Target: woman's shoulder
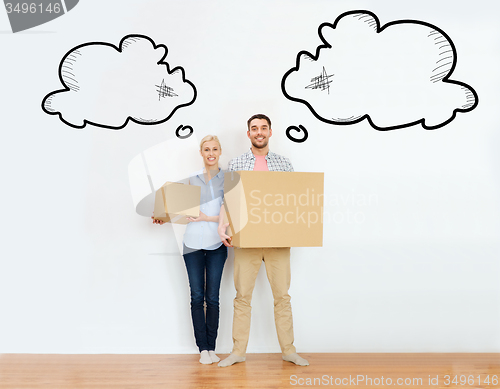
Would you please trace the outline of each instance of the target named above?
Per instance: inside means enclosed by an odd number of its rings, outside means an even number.
[[[201,179],[201,176],[203,176],[203,169],[200,169],[200,170],[190,173],[188,178],[189,184],[194,185],[202,185],[200,184],[205,182]]]
[[[199,170],[193,172],[188,175],[191,177],[195,177],[201,175],[203,175],[204,171],[203,169],[199,169]]]

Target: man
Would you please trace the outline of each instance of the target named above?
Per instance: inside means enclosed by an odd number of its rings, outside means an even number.
[[[264,261],[274,300],[274,314],[277,333],[283,360],[303,366],[309,365],[308,361],[297,354],[294,346],[293,323],[290,300],[288,292],[290,285],[290,248],[235,248],[234,280],[237,293],[234,303],[233,334],[233,351],[228,357],[219,363],[219,367],[226,367],[245,360],[246,350],[250,331],[251,311],[251,300],[256,278],[262,261]],[[267,171],[294,171],[289,159],[269,151],[269,139],[272,135],[271,122],[269,118],[261,113],[253,116],[247,122],[248,129],[247,135],[252,145],[248,152],[229,161],[228,171],[246,170]],[[223,220],[221,215],[218,232],[224,244],[229,247],[230,236],[226,235],[227,224],[223,224]]]

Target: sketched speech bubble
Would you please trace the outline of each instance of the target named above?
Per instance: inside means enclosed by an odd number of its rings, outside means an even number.
[[[197,93],[194,84],[185,78],[184,68],[180,67],[170,69],[170,65],[164,61],[168,51],[166,45],[156,45],[152,39],[143,35],[128,35],[123,38],[118,47],[110,43],[98,42],[85,43],[70,50],[63,58],[59,67],[59,77],[65,88],[50,93],[42,100],[42,108],[46,113],[59,116],[60,120],[73,128],[83,128],[88,124],[110,129],[123,129],[129,121],[145,125],[158,124],[166,121],[180,108],[194,103]]]
[[[286,72],[282,80],[282,91],[286,98],[306,105],[317,119],[330,124],[343,125],[358,123],[365,119],[377,130],[391,130],[411,126],[419,123],[426,129],[437,129],[453,121],[457,112],[469,112],[478,105],[478,96],[472,87],[464,83],[450,79],[457,63],[456,48],[448,35],[436,26],[422,21],[408,20],[393,21],[381,27],[376,15],[368,11],[356,11],[343,12],[333,24],[324,23],[319,26],[318,32],[323,44],[317,47],[315,55],[302,50],[296,57],[296,66]]]

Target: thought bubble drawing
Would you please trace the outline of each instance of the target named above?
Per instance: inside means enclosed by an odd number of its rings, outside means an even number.
[[[128,35],[122,39],[118,47],[110,43],[98,42],[85,43],[70,50],[63,58],[59,67],[59,77],[64,88],[50,93],[43,99],[42,108],[47,114],[56,115],[66,124],[75,128],[83,128],[88,124],[110,129],[123,129],[129,121],[145,125],[158,124],[166,121],[181,107],[188,106],[195,101],[197,94],[194,84],[186,79],[184,69],[180,66],[171,69],[170,65],[164,61],[168,51],[165,45],[156,45],[151,38],[141,35]]]
[[[297,126],[289,126],[286,131],[285,133],[288,139],[296,143],[302,143],[306,141],[308,137],[308,132],[306,128],[302,125]],[[300,138],[298,138],[293,135],[292,135],[291,131],[293,131],[299,133],[297,134],[303,136]]]
[[[344,12],[332,23],[322,23],[317,31],[323,43],[317,48],[315,54],[304,51],[299,52],[296,59],[296,66],[286,72],[282,80],[282,91],[287,99],[305,104],[317,119],[330,124],[345,125],[357,123],[365,119],[377,130],[391,130],[411,126],[419,123],[426,129],[437,129],[453,121],[457,112],[469,112],[478,105],[478,95],[468,84],[450,79],[457,63],[457,52],[452,40],[444,31],[426,22],[410,20],[393,21],[381,27],[376,15],[368,11],[357,11]]]
[[[183,126],[182,124],[180,125],[179,125],[175,132],[176,136],[180,139],[186,139],[190,137],[194,132],[194,129],[190,126]],[[183,135],[181,135],[180,131],[189,131],[187,134]]]

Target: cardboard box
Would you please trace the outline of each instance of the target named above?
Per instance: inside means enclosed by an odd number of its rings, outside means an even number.
[[[154,214],[154,218],[161,221],[182,224],[188,224],[186,217],[199,217],[200,205],[201,189],[199,186],[182,184],[178,183],[166,182],[160,189],[156,191],[155,197]]]
[[[243,248],[272,247],[315,247],[322,246],[323,240],[323,208],[324,186],[324,173],[281,172],[249,171],[225,172],[224,194],[225,198],[225,208],[230,226],[228,234],[232,236],[232,246]]]

